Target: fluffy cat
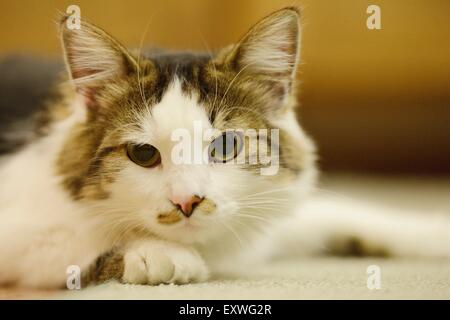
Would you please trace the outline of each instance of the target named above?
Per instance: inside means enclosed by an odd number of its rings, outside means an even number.
[[[3,157],[0,170],[0,284],[34,287],[63,287],[66,282],[66,268],[71,265],[80,266],[83,276],[82,286],[112,279],[137,284],[184,283],[207,280],[209,273],[233,265],[239,269],[238,256],[251,256],[241,246],[250,239],[258,239],[258,250],[252,250],[254,256],[279,243],[278,253],[297,251],[302,237],[316,245],[334,239],[338,251],[349,247],[396,254],[417,254],[448,255],[449,225],[447,221],[437,225],[425,221],[428,228],[415,228],[425,220],[421,217],[396,220],[362,208],[367,215],[355,217],[353,206],[339,214],[338,203],[309,204],[299,211],[297,207],[305,202],[316,180],[315,147],[296,121],[296,69],[299,62],[300,42],[299,12],[294,8],[286,8],[269,15],[254,26],[237,43],[214,54],[198,54],[157,51],[146,53],[128,51],[116,40],[96,26],[83,22],[80,29],[69,30],[61,22],[61,36],[70,80],[61,84],[56,98],[40,113],[35,139]],[[173,131],[181,128],[194,134],[196,123],[220,133],[201,147],[206,147],[230,128],[279,130],[279,168],[275,175],[261,175],[262,163],[235,164],[217,160],[202,164],[173,163]],[[437,236],[418,247],[411,243],[417,229],[427,236],[431,231]],[[398,229],[406,220],[414,224],[405,238]],[[275,238],[258,238],[261,231],[281,234]],[[350,241],[329,237],[340,234],[351,235]],[[279,225],[282,217],[293,216],[286,225]],[[268,139],[262,149],[276,143]],[[393,221],[394,227],[384,228],[389,221]]]

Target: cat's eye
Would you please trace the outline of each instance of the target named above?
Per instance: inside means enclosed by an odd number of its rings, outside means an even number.
[[[224,133],[220,136],[213,140],[209,146],[209,152],[210,160],[214,162],[225,163],[237,157],[243,148],[243,139],[242,135],[238,132],[230,132],[232,131]]]
[[[127,146],[127,154],[131,161],[141,166],[146,167],[154,167],[161,163],[161,159],[159,151],[153,146],[149,144],[137,144],[129,143]]]

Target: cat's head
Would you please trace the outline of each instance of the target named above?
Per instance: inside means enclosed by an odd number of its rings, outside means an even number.
[[[131,53],[105,32],[90,24],[83,22],[80,29],[68,30],[63,23],[62,36],[67,65],[77,93],[78,108],[83,108],[83,119],[73,127],[58,160],[58,169],[63,178],[63,184],[73,198],[86,203],[120,230],[147,230],[164,238],[187,243],[207,241],[210,237],[225,232],[233,232],[236,226],[264,223],[271,217],[278,218],[295,200],[308,190],[314,175],[314,151],[311,143],[297,124],[294,113],[296,69],[299,61],[300,32],[298,11],[288,8],[273,13],[258,23],[234,45],[213,54],[172,53],[161,51]]]

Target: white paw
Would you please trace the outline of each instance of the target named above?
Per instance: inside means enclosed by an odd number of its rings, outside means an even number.
[[[133,244],[124,255],[124,271],[122,280],[126,283],[155,285],[165,283],[186,284],[184,283],[203,281],[207,279],[208,275],[208,270],[203,260],[195,250],[184,247],[180,245],[157,240],[153,241],[149,240]]]

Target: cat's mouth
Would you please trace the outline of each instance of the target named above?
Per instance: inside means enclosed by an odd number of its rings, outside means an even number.
[[[158,224],[159,223],[165,225],[169,225],[174,224],[182,220],[183,218],[182,213],[176,208],[171,211],[164,213],[159,214],[157,217]]]

